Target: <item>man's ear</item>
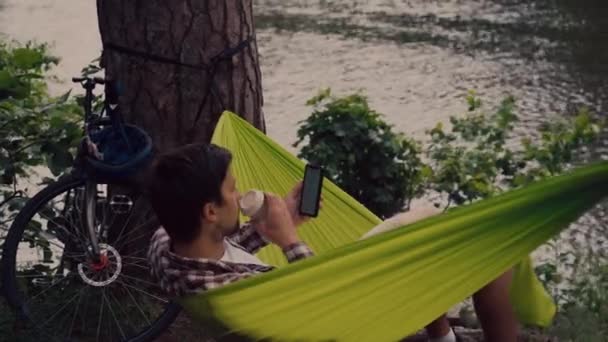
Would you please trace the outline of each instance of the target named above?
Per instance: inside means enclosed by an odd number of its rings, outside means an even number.
[[[217,221],[217,216],[218,218],[217,212],[217,208],[214,203],[210,202],[204,205],[202,209],[202,220],[208,222],[213,223]]]

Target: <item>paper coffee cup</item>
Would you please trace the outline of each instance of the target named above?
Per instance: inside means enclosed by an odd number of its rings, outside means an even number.
[[[263,192],[258,190],[250,190],[242,196],[239,202],[240,207],[242,214],[249,217],[253,217],[260,212],[264,204],[265,197]]]

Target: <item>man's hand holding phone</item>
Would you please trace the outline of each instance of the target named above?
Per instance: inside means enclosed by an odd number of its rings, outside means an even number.
[[[307,164],[305,168],[304,179],[301,191],[299,206],[299,214],[304,216],[313,217],[317,217],[321,206],[322,193],[324,173],[323,168],[317,165]]]
[[[300,241],[295,229],[310,219],[310,217],[316,217],[319,211],[322,207],[322,194],[323,170],[319,166],[307,165],[305,170],[304,181],[298,182],[292,190],[287,195],[284,199],[278,197],[272,194],[265,194],[266,209],[264,215],[255,221],[258,232],[274,243],[283,248]]]
[[[304,180],[300,182],[299,181],[286,197],[285,201],[290,212],[293,221],[296,226],[299,226],[307,221],[312,217],[316,217],[322,206],[323,198],[322,193],[323,173],[323,169],[320,167],[308,164],[305,169]]]
[[[299,181],[294,187],[287,195],[285,198],[285,202],[296,228],[307,222],[310,218],[310,216],[304,215],[301,214],[300,209],[301,200],[303,187],[304,185],[303,181]],[[322,202],[323,200],[321,196],[319,207],[322,208]]]

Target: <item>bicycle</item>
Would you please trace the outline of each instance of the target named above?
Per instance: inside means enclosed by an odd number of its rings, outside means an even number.
[[[149,136],[138,127],[124,123],[118,104],[119,90],[116,82],[99,78],[73,78],[73,83],[80,83],[85,90],[83,139],[79,145],[71,172],[50,184],[33,196],[18,213],[7,234],[2,255],[2,291],[9,305],[15,310],[17,321],[23,324],[20,334],[30,334],[33,339],[72,341],[150,341],[157,337],[175,320],[181,309],[179,305],[168,300],[150,275],[146,254],[149,238],[158,224],[152,214],[145,214],[149,209],[137,180],[152,156],[152,144]],[[104,85],[105,97],[101,113],[93,113],[94,90],[97,85]],[[31,260],[38,256],[43,260]]]

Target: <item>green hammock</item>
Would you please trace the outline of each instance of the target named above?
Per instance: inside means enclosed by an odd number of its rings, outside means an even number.
[[[359,241],[360,236],[381,221],[360,204],[329,181],[324,182],[324,207],[319,217],[300,228],[300,235],[318,255],[311,258],[287,265],[280,251],[271,245],[257,254],[262,260],[280,267],[276,270],[237,282],[199,295],[181,298],[181,304],[197,319],[218,321],[227,330],[259,339],[313,341],[328,340],[394,341],[413,333],[472,294],[511,267],[517,267],[510,299],[520,320],[527,324],[548,325],[555,312],[555,306],[533,273],[528,254],[557,234],[603,198],[608,184],[608,163],[601,163],[584,167],[566,175],[553,178],[470,205]],[[227,112],[222,115],[212,141],[231,150],[234,155],[233,168],[240,190],[256,188],[284,195],[303,175],[304,163],[236,115]]]

